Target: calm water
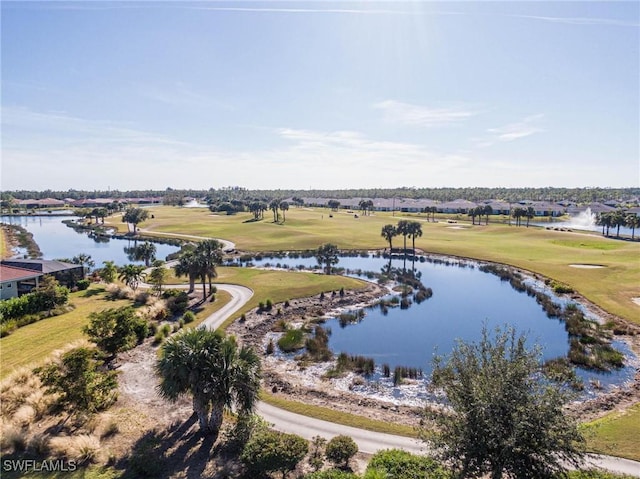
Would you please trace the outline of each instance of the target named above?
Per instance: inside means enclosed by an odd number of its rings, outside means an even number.
[[[334,352],[345,352],[374,358],[377,366],[387,363],[392,369],[399,365],[422,368],[427,376],[431,373],[433,354],[448,354],[457,340],[478,341],[484,323],[491,329],[508,324],[514,326],[517,332],[527,334],[530,346],[541,345],[544,359],[568,355],[569,339],[563,323],[556,319],[550,319],[534,298],[514,290],[509,283],[492,274],[482,272],[471,262],[459,263],[465,266],[416,261],[415,268],[423,284],[433,290],[433,296],[420,304],[414,303],[407,309],[389,308],[386,315],[378,308],[367,309],[365,318],[360,322],[341,327],[337,319],[328,320],[324,325],[332,330],[329,345]],[[604,385],[619,384],[632,378],[635,370],[632,365],[610,373],[599,373],[578,369],[578,374],[588,383],[588,379],[597,379]],[[336,265],[351,270],[373,271],[378,272],[390,262],[381,257],[359,258],[344,258]],[[299,263],[311,268],[317,265],[315,258],[265,258],[252,261],[257,266],[282,264],[294,269]],[[627,345],[616,341],[613,346],[635,359]],[[402,259],[394,259],[391,266],[403,268]],[[554,296],[556,302],[563,304],[569,302],[563,298]],[[411,268],[411,262],[407,260],[407,268]],[[539,288],[543,288],[543,284],[535,284]]]
[[[32,216],[1,216],[0,221],[3,223],[21,225],[31,232],[45,259],[71,258],[82,253],[90,255],[95,263],[96,268],[101,267],[104,261],[109,260],[120,266],[131,263],[142,263],[129,260],[123,248],[134,246],[134,241],[122,239],[110,239],[105,242],[104,238],[97,242],[85,232],[78,232],[62,223],[62,220],[71,218]],[[156,258],[164,260],[170,254],[179,250],[179,247],[156,243]]]

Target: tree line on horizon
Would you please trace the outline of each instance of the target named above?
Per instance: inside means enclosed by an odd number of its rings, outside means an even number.
[[[391,198],[430,199],[436,201],[451,201],[461,198],[473,201],[496,199],[511,202],[523,200],[559,202],[565,200],[580,203],[599,202],[607,200],[626,201],[640,197],[640,187],[612,188],[593,187],[575,188],[554,187],[534,188],[530,187],[510,188],[466,187],[417,188],[413,187],[345,189],[326,190],[322,189],[250,189],[237,186],[205,189],[179,189],[167,188],[163,190],[82,190],[70,189],[65,191],[59,190],[4,190],[1,195],[2,202],[12,198],[17,200],[50,198],[63,199],[127,198],[162,197],[169,204],[176,204],[188,197],[203,198],[210,202],[240,200],[263,199],[269,202],[276,198],[305,197],[327,197],[339,199],[356,198]]]

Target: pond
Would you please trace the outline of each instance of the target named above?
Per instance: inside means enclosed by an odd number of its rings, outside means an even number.
[[[364,320],[342,326],[338,318],[328,320],[324,326],[330,329],[329,346],[332,351],[373,358],[378,368],[374,378],[380,378],[380,365],[387,364],[393,370],[397,365],[422,369],[426,378],[430,375],[433,355],[449,353],[457,340],[478,341],[484,324],[490,329],[512,325],[518,333],[527,333],[529,346],[540,344],[544,360],[560,357],[566,357],[569,351],[569,336],[562,321],[549,318],[535,298],[515,290],[508,281],[503,281],[496,275],[481,271],[478,263],[441,257],[420,257],[421,261],[407,261],[406,269],[415,268],[415,272],[425,287],[431,288],[433,296],[419,304],[415,302],[408,308],[392,307],[384,311],[379,308],[366,308]],[[623,341],[613,341],[612,346],[627,357],[627,364],[622,368],[606,373],[577,368],[576,372],[588,388],[591,382],[596,381],[603,387],[620,384],[633,378],[636,359],[628,346]],[[337,267],[347,268],[346,274],[366,277],[368,271],[378,272],[389,267],[403,269],[405,263],[401,258],[388,259],[378,256],[363,257],[341,257]],[[264,258],[251,261],[256,266],[279,266],[294,269],[300,264],[310,268],[318,267],[315,258]],[[573,301],[553,292],[542,283],[530,278],[525,280],[531,287],[550,296],[555,303],[565,306]],[[579,306],[589,319],[599,320]]]
[[[2,216],[0,219],[1,223],[20,225],[33,234],[34,240],[38,245],[45,259],[71,258],[82,253],[90,255],[95,263],[95,267],[101,267],[104,261],[114,261],[116,265],[120,266],[131,263],[142,264],[141,262],[133,261],[128,258],[125,248],[134,247],[135,241],[125,239],[109,238],[92,239],[87,232],[77,231],[61,223],[65,219],[71,219],[75,217],[33,216]],[[170,254],[178,251],[180,247],[156,243],[156,257],[163,260]]]

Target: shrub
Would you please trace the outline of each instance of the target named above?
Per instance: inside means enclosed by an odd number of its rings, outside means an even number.
[[[374,470],[384,471],[388,477],[395,479],[412,479],[416,478],[443,479],[451,477],[448,472],[435,460],[426,456],[415,455],[398,449],[382,450],[375,454],[371,459],[367,467],[367,472]]]
[[[358,447],[354,440],[350,437],[345,435],[338,435],[331,439],[326,446],[325,453],[326,458],[337,466],[348,467],[349,460],[358,452]]]
[[[283,433],[275,431],[265,430],[253,435],[246,444],[240,457],[241,460],[252,474],[259,475],[271,472],[281,472],[284,478],[286,473],[294,470],[299,462],[304,458],[308,451],[308,442],[301,437],[296,435]]]
[[[309,459],[309,463],[314,471],[319,471],[324,464],[324,451],[327,441],[326,439],[318,435],[312,438],[311,445],[311,451]]]
[[[185,324],[191,323],[196,320],[196,315],[191,311],[186,311],[182,317],[182,321],[183,320]]]
[[[90,281],[86,279],[83,279],[76,282],[76,287],[77,285],[78,290],[87,290],[90,285]]]
[[[304,348],[304,333],[302,329],[293,329],[285,332],[283,336],[278,340],[278,345],[280,349],[284,352],[290,352],[298,350]]]

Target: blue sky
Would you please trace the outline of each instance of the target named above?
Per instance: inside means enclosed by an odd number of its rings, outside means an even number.
[[[252,188],[350,188],[484,186],[639,187],[640,183],[640,7],[638,2],[271,2],[2,2],[2,189],[115,189],[214,188],[236,185]]]

